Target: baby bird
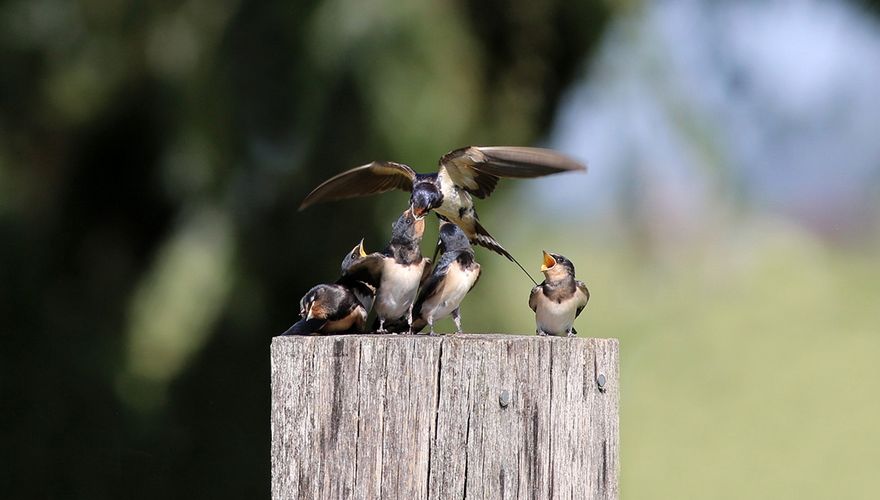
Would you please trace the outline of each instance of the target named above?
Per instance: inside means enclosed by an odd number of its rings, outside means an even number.
[[[353,332],[364,332],[366,328],[367,311],[352,291],[348,287],[338,284],[319,284],[308,291],[300,303],[300,311],[301,319],[288,329],[283,335],[299,335]]]
[[[480,276],[480,265],[475,260],[475,255],[467,236],[461,228],[446,220],[441,220],[439,232],[440,241],[439,246],[442,254],[431,274],[422,287],[413,308],[413,321],[411,331],[415,333],[421,331],[426,325],[430,327],[430,334],[434,334],[433,322],[451,314],[456,326],[456,333],[462,333],[460,310],[460,305],[467,293],[474,287]]]
[[[410,209],[406,209],[392,227],[392,237],[388,245],[382,252],[366,253],[353,260],[343,274],[343,280],[354,279],[375,287],[376,294],[373,306],[377,314],[375,329],[381,333],[386,332],[385,323],[406,320],[407,330],[412,321],[412,309],[419,287],[430,271],[430,259],[424,258],[421,253],[420,244],[424,233],[425,223],[424,218],[416,218]]]
[[[375,295],[375,287],[362,281],[346,276],[347,272],[363,254],[363,239],[343,260],[341,267],[342,277],[334,284],[319,284],[309,290],[300,302],[300,320],[288,329],[283,335],[303,335],[319,333],[366,332],[366,319],[372,306]]]
[[[543,251],[543,263],[540,269],[546,279],[539,285],[532,289],[529,300],[529,306],[536,314],[537,334],[542,336],[549,335],[560,336],[564,334],[571,338],[577,334],[573,326],[574,321],[588,303],[590,295],[589,291],[584,283],[575,279],[575,269],[571,261],[561,255]]]

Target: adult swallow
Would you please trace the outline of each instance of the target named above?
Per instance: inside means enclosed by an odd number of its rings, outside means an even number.
[[[536,313],[537,335],[554,335],[559,336],[566,334],[569,338],[578,334],[573,327],[574,321],[588,303],[590,295],[589,290],[583,282],[575,279],[575,269],[571,261],[561,255],[544,251],[541,271],[545,277],[544,281],[532,289],[529,300],[529,306]]]
[[[441,156],[437,173],[419,174],[405,164],[387,161],[376,161],[341,173],[322,183],[306,196],[299,208],[301,210],[320,202],[370,195],[398,189],[411,192],[410,205],[412,213],[418,218],[424,217],[431,209],[460,227],[472,243],[485,247],[507,258],[516,264],[537,284],[531,276],[512,256],[480,223],[471,197],[486,198],[493,192],[500,178],[530,178],[571,171],[585,171],[586,167],[575,160],[550,150],[538,148],[501,146],[491,147],[470,146],[455,150]]]
[[[408,327],[412,322],[412,307],[416,298],[418,289],[430,270],[430,260],[422,257],[420,245],[424,233],[425,221],[414,216],[411,209],[406,209],[392,226],[392,237],[387,247],[381,252],[366,254],[361,246],[359,251],[360,257],[353,260],[344,272],[342,279],[355,279],[374,286],[377,292],[372,306],[376,310],[378,331],[384,334],[386,322],[405,320]]]
[[[302,319],[289,328],[283,335],[303,335],[321,333],[366,332],[366,324],[367,312],[363,305],[350,288],[340,284],[333,284],[320,284],[309,290],[300,302],[300,314]]]
[[[475,255],[467,237],[459,227],[447,221],[441,221],[439,232],[441,255],[430,276],[423,285],[413,308],[413,322],[411,328],[412,333],[420,332],[426,325],[430,327],[430,335],[434,334],[434,321],[451,315],[455,323],[457,333],[462,333],[460,310],[461,303],[468,292],[474,287],[480,276],[481,268],[475,260]]]

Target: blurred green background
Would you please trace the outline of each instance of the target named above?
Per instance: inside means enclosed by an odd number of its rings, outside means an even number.
[[[880,489],[880,265],[880,10],[876,3],[780,0],[768,2],[508,1],[211,1],[7,0],[0,3],[0,333],[0,495],[4,498],[249,498],[269,495],[269,341],[296,320],[299,297],[313,284],[333,279],[342,256],[364,236],[369,251],[381,248],[407,196],[400,194],[328,204],[297,213],[299,201],[316,184],[338,171],[376,159],[399,160],[427,172],[447,150],[470,144],[541,145],[562,150],[590,164],[590,173],[529,181],[503,181],[493,198],[477,203],[484,224],[537,278],[542,248],[568,255],[594,296],[576,325],[582,335],[622,339],[622,492],[628,498],[874,498]],[[512,263],[477,249],[484,276],[462,307],[465,330],[531,334],[535,326],[527,302],[530,285]],[[432,251],[434,227],[422,247]]]

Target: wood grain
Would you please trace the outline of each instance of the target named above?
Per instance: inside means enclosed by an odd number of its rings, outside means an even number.
[[[272,343],[272,494],[275,499],[312,498],[452,499],[457,498],[619,498],[619,398],[618,343],[616,339],[560,338],[530,336],[464,334],[452,336],[359,335],[314,337],[276,337]],[[605,385],[599,388],[598,375],[604,375]]]

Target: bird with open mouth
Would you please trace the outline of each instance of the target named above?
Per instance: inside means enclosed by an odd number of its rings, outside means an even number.
[[[412,323],[412,308],[420,285],[427,277],[431,268],[429,259],[422,257],[420,245],[424,233],[425,221],[414,216],[411,209],[406,209],[392,227],[392,236],[388,245],[382,252],[366,253],[361,243],[358,257],[353,259],[343,271],[342,279],[360,281],[375,288],[376,294],[373,304],[377,317],[373,328],[381,333],[386,332],[385,323],[393,321],[405,321],[408,329]]]
[[[376,161],[341,173],[322,183],[306,196],[298,209],[302,210],[316,203],[377,194],[397,189],[411,192],[410,209],[415,218],[421,218],[433,210],[461,228],[472,243],[485,247],[511,260],[536,284],[533,278],[505,248],[481,225],[473,204],[472,197],[485,198],[492,194],[500,178],[531,178],[572,171],[586,171],[586,166],[573,159],[551,150],[539,148],[499,146],[487,147],[471,146],[454,150],[442,156],[436,173],[421,174],[404,164],[388,161]]]
[[[573,327],[574,319],[579,316],[589,301],[590,295],[588,288],[583,282],[575,279],[575,269],[573,263],[568,259],[561,255],[544,251],[541,271],[545,277],[544,281],[532,289],[529,299],[529,306],[536,314],[537,335],[574,336],[578,333]]]
[[[363,254],[363,240],[344,257],[341,266],[341,277],[333,284],[320,284],[313,287],[304,295],[300,302],[300,320],[281,335],[296,335],[366,332],[366,319],[372,307],[376,291],[374,286],[347,274],[351,268]]]
[[[409,330],[416,334],[426,326],[430,327],[430,334],[434,335],[434,321],[451,315],[456,327],[456,333],[462,333],[460,306],[467,293],[474,287],[480,276],[481,266],[476,262],[474,252],[464,232],[456,225],[441,219],[439,234],[441,255],[430,275],[421,288],[413,308],[413,320]],[[389,329],[393,330],[401,327],[393,324]]]

